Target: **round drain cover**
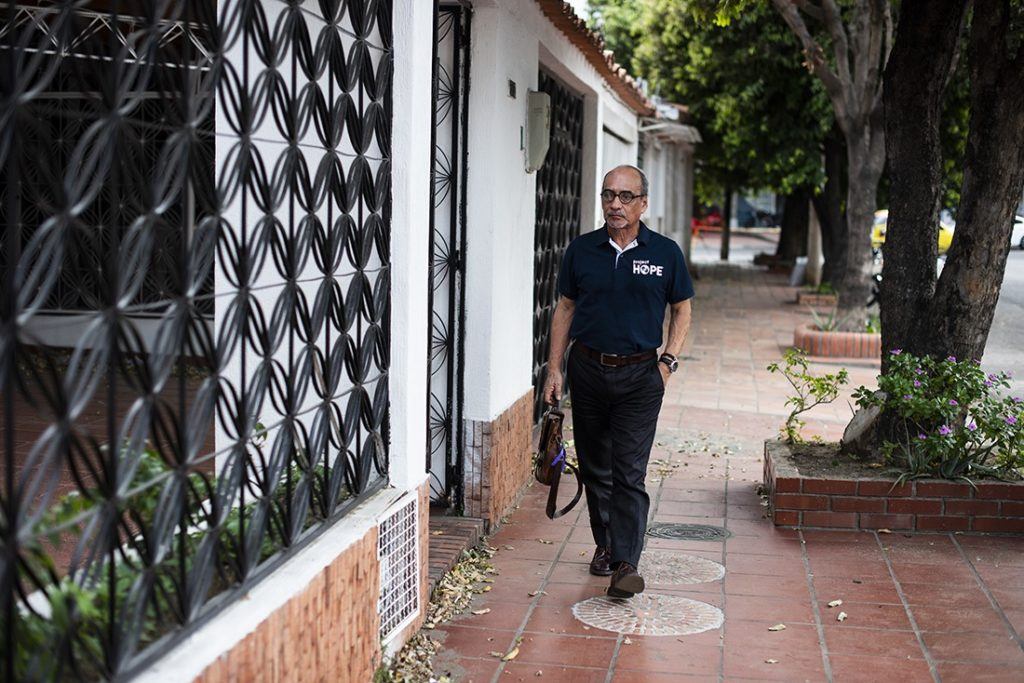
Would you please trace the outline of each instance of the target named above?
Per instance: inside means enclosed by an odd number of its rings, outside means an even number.
[[[647,535],[656,538],[672,540],[685,540],[710,541],[723,540],[730,537],[731,533],[725,528],[715,526],[694,524],[668,523],[657,522],[651,524],[646,531]]]
[[[648,583],[666,585],[696,584],[717,581],[725,576],[725,568],[721,564],[705,558],[663,550],[645,550],[641,557],[638,570]]]
[[[722,610],[706,603],[677,596],[644,593],[627,600],[596,597],[578,603],[573,606],[573,614],[578,620],[591,627],[626,635],[669,636],[693,634],[721,627],[724,620]]]

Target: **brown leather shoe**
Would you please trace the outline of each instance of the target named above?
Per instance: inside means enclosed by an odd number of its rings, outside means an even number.
[[[589,566],[589,570],[592,575],[601,576],[610,576],[614,572],[611,568],[611,557],[610,548],[598,546],[595,551]]]
[[[610,585],[607,591],[607,596],[615,598],[630,598],[639,593],[643,592],[645,585],[644,581],[642,577],[633,566],[625,562],[621,562],[613,574],[611,580]]]

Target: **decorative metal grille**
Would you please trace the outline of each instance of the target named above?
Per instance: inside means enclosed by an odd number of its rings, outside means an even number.
[[[0,40],[0,200],[2,285],[0,292],[0,619],[3,680],[127,678],[386,481],[387,471],[390,286],[391,6],[390,0],[66,0],[4,4]],[[80,331],[72,348],[58,349],[40,321],[52,309],[73,310]]]
[[[539,75],[539,90],[551,95],[551,125],[550,146],[544,163],[537,173],[537,186],[534,272],[535,276],[533,334],[533,378],[535,391],[534,422],[539,421],[544,411],[543,395],[540,389],[545,381],[551,317],[558,300],[557,277],[562,255],[572,239],[580,234],[580,207],[583,140],[583,99],[542,69]]]
[[[380,618],[380,637],[387,641],[414,618],[419,611],[420,569],[419,548],[418,499],[414,498],[380,523],[378,541],[378,556],[381,572],[378,611]]]
[[[427,470],[430,474],[431,500],[447,508],[458,507],[462,500],[463,455],[461,437],[463,386],[462,366],[465,310],[464,276],[466,192],[463,172],[466,158],[467,104],[469,77],[469,33],[470,11],[462,6],[444,6],[439,9],[436,19],[433,131],[434,143],[430,261],[430,296],[431,316],[429,361],[428,452]]]

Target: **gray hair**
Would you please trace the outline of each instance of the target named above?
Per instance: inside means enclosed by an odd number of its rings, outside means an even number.
[[[637,166],[626,164],[622,164],[611,169],[605,174],[605,178],[614,171],[621,169],[628,169],[633,171],[640,177],[642,193],[644,195],[648,195],[649,189],[649,181],[644,171]]]

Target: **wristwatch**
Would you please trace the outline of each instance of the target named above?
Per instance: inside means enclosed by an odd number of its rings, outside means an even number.
[[[659,362],[664,363],[669,369],[670,373],[674,373],[678,370],[679,364],[678,360],[674,355],[667,353],[663,353],[659,358]]]

